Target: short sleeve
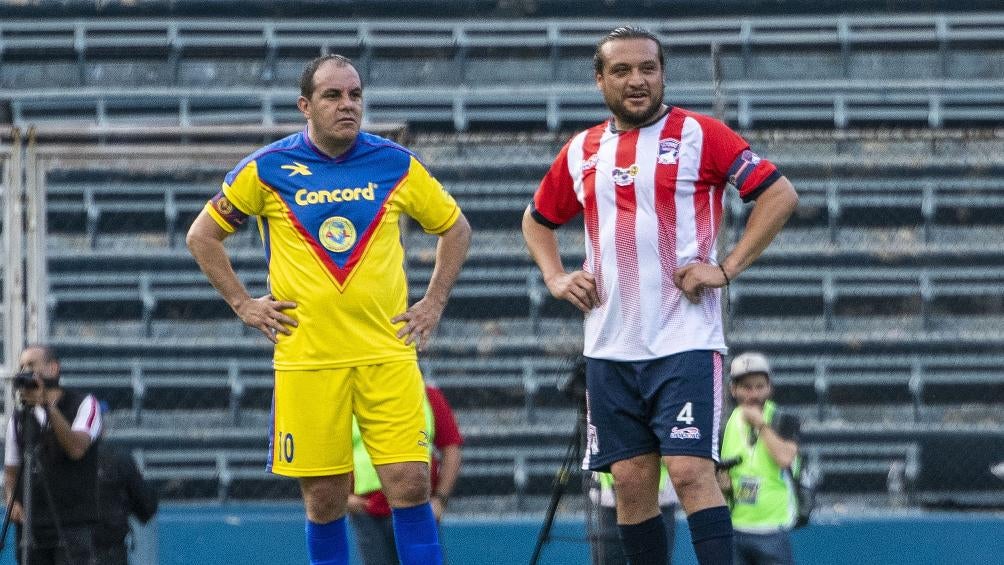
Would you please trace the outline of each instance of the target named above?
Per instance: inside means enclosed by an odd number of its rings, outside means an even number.
[[[71,425],[71,430],[86,432],[93,442],[101,435],[102,425],[102,421],[100,409],[97,399],[93,395],[88,394],[78,407],[75,417]]]
[[[571,142],[567,142],[553,162],[549,170],[543,178],[533,198],[532,216],[539,223],[549,228],[554,229],[566,223],[576,216],[583,208],[576,195],[574,188],[574,181],[569,171],[568,158],[568,152]]]
[[[702,166],[711,170],[705,171],[710,177],[731,185],[737,189],[743,201],[748,202],[754,200],[768,187],[780,178],[781,174],[773,163],[761,157],[751,149],[747,141],[720,121],[705,117],[701,120],[701,125],[704,130],[705,149],[709,155],[709,159],[703,160]]]
[[[419,223],[427,233],[440,234],[451,228],[460,216],[461,211],[455,200],[438,181],[433,177],[419,160],[412,156],[407,174],[399,191],[399,197],[405,212]]]
[[[14,417],[11,417],[8,422],[5,437],[5,451],[4,458],[5,466],[11,467],[20,465],[21,460],[16,438],[15,429]]]
[[[205,209],[214,220],[227,232],[234,232],[250,216],[260,214],[264,206],[264,197],[265,193],[260,184],[255,161],[249,161],[241,167],[228,174],[220,192],[208,202]]]

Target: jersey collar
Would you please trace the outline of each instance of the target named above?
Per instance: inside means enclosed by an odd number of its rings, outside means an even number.
[[[609,129],[612,134],[618,134],[635,129],[642,129],[650,126],[660,121],[665,117],[673,110],[673,106],[667,105],[665,109],[660,112],[655,116],[644,124],[628,130],[618,130],[615,124],[615,120],[612,116],[609,121]]]

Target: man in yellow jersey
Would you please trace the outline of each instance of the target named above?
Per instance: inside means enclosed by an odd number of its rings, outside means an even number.
[[[310,61],[302,74],[298,107],[306,118],[307,129],[262,148],[245,158],[226,177],[221,190],[195,220],[187,237],[188,247],[205,274],[242,321],[274,342],[275,387],[269,470],[299,479],[305,505],[307,546],[311,564],[348,564],[345,516],[353,466],[352,418],[354,414],[392,509],[398,554],[403,565],[440,563],[442,553],[429,500],[428,437],[424,414],[424,390],[415,349],[423,349],[439,320],[470,245],[470,226],[454,200],[410,151],[386,139],[360,131],[364,90],[358,73],[348,58],[332,54]],[[257,216],[268,264],[270,295],[252,298],[235,274],[222,242],[250,216]],[[439,236],[435,268],[424,297],[409,308],[399,218],[403,213],[411,217],[427,232]]]

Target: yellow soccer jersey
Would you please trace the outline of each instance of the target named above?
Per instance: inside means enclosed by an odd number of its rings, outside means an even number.
[[[359,366],[416,358],[415,348],[395,336],[402,325],[389,320],[407,309],[407,284],[404,268],[404,255],[398,221],[401,213],[413,217],[428,233],[439,234],[451,228],[461,213],[455,201],[409,150],[383,138],[362,132],[348,151],[335,159],[325,156],[302,131],[265,147],[244,159],[225,179],[222,192],[207,204],[207,211],[222,228],[232,232],[249,216],[257,216],[265,251],[273,297],[298,303],[296,309],[287,312],[300,323],[289,336],[279,334],[274,359],[275,369],[298,370]]]

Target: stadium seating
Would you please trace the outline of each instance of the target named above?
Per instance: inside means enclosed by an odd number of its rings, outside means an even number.
[[[85,121],[100,125],[144,122],[182,125],[244,123],[272,124],[298,122],[295,85],[304,62],[322,53],[340,52],[355,58],[367,85],[368,115],[382,121],[407,121],[441,129],[566,128],[590,122],[605,111],[592,83],[592,53],[597,39],[622,21],[601,19],[523,20],[260,20],[150,19],[138,20],[89,19],[38,21],[12,20],[0,26],[0,100],[8,100],[15,123]],[[813,124],[840,128],[879,123],[930,125],[1000,123],[1004,67],[994,63],[1004,51],[1004,18],[991,14],[776,17],[644,20],[639,22],[659,35],[669,53],[670,99],[684,106],[710,112],[714,96],[711,81],[714,68],[721,69],[724,115],[741,127]]]
[[[799,217],[760,263],[735,281],[731,289],[731,339],[737,350],[756,346],[769,352],[777,368],[778,399],[802,416],[809,455],[818,460],[825,493],[882,493],[889,470],[904,469],[910,485],[920,485],[930,470],[923,441],[905,449],[904,431],[872,432],[860,447],[842,434],[846,425],[943,425],[956,419],[978,418],[1001,399],[1004,359],[989,354],[1000,342],[994,301],[1002,276],[998,254],[985,248],[1001,227],[992,212],[999,190],[993,163],[985,176],[953,176],[955,165],[933,164],[935,153],[928,147],[926,160],[896,156],[915,149],[916,141],[885,141],[886,151],[862,162],[859,154],[875,140],[847,139],[840,152],[830,145],[780,139],[770,131],[754,138],[804,192]],[[64,158],[46,165],[50,197],[50,310],[57,342],[64,349],[66,382],[109,399],[120,425],[116,440],[143,451],[147,467],[172,497],[238,499],[286,488],[262,471],[271,387],[266,343],[234,319],[180,245],[180,234],[229,166],[221,163],[192,170],[177,162],[118,171]],[[463,272],[436,340],[422,363],[425,374],[442,388],[456,407],[471,452],[459,490],[461,497],[502,496],[518,508],[545,493],[566,452],[575,411],[556,386],[568,375],[580,339],[577,315],[548,296],[525,252],[516,226],[536,181],[563,140],[557,135],[427,135],[411,143],[455,195],[478,228],[468,268]],[[260,243],[251,228],[238,235],[231,247],[238,273],[254,292],[265,292]],[[418,298],[431,272],[434,241],[411,229],[406,233],[411,297]],[[572,262],[581,260],[582,228],[571,226],[557,233]],[[950,342],[970,352],[923,353],[933,345]],[[731,205],[730,222],[743,223],[747,207]],[[951,257],[962,250],[975,263],[962,266]],[[176,425],[182,419],[211,423],[212,434],[198,424]],[[136,237],[143,237],[150,247],[136,248]],[[912,233],[905,247],[897,233]],[[984,235],[968,228],[983,225]]]
[[[573,401],[558,390],[581,346],[579,314],[549,296],[524,248],[518,224],[534,188],[571,129],[603,119],[607,110],[590,82],[595,41],[622,20],[599,18],[523,19],[222,20],[150,17],[127,19],[6,19],[0,23],[0,118],[43,125],[39,164],[48,200],[50,334],[63,353],[66,384],[95,392],[112,405],[113,441],[132,449],[167,499],[296,498],[296,487],[263,471],[271,399],[270,346],[240,324],[206,281],[183,247],[184,231],[227,172],[249,148],[300,127],[296,85],[302,65],[317,54],[339,52],[355,59],[367,85],[367,116],[375,121],[410,125],[409,143],[457,198],[476,229],[470,257],[422,367],[455,406],[467,444],[458,505],[477,509],[484,498],[520,512],[547,493],[567,451],[577,412]],[[762,349],[775,364],[778,399],[802,417],[805,453],[820,468],[822,495],[883,497],[890,475],[901,474],[913,502],[971,499],[994,488],[984,475],[958,475],[971,489],[952,494],[943,489],[946,461],[979,455],[1002,436],[999,408],[1004,382],[1001,230],[1004,189],[1000,131],[938,128],[998,126],[1004,113],[1004,15],[993,13],[639,19],[663,38],[668,55],[668,100],[699,111],[713,112],[712,72],[720,67],[725,120],[743,129],[757,151],[778,164],[800,192],[800,208],[774,246],[730,286],[729,338],[734,351]],[[264,260],[255,230],[246,228],[228,243],[239,274],[254,293],[265,293]],[[435,240],[410,227],[405,233],[410,296],[418,299],[431,273]],[[583,260],[580,224],[557,231],[569,267]],[[722,238],[733,243],[751,208],[731,197]]]

